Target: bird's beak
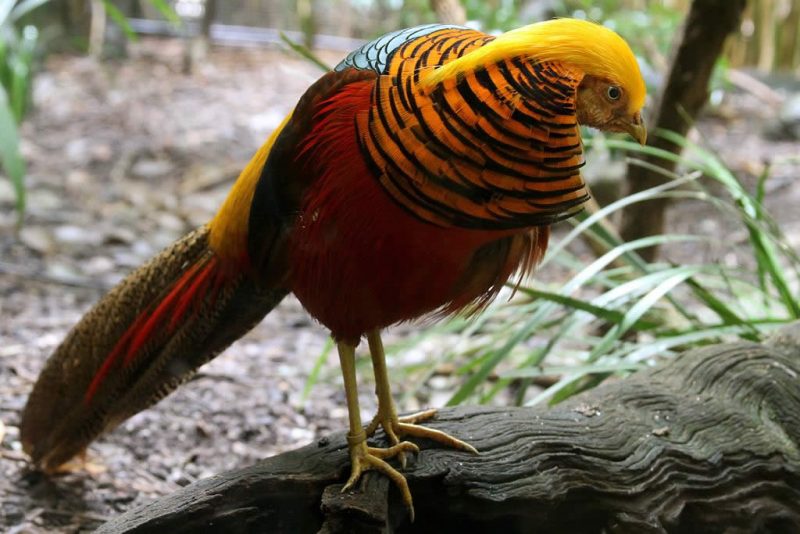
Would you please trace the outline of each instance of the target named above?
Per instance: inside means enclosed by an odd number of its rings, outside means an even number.
[[[636,112],[632,117],[630,121],[624,124],[624,130],[642,145],[645,145],[647,137],[647,131],[640,112]]]

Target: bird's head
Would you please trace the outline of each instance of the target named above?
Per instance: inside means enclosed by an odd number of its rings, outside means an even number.
[[[646,140],[646,132],[641,113],[646,98],[646,87],[635,57],[628,44],[615,32],[601,25],[582,20],[564,18],[546,21],[522,27],[503,34],[485,45],[434,71],[425,81],[429,84],[434,84],[467,71],[478,69],[491,63],[514,57],[521,57],[534,62],[558,62],[574,70],[582,79],[577,91],[576,112],[579,123],[607,131],[628,133],[643,145]]]
[[[645,144],[647,135],[646,128],[642,120],[641,109],[631,102],[631,91],[621,82],[587,74],[579,85],[576,105],[578,122],[584,125],[593,127],[606,131],[628,133],[641,144]]]

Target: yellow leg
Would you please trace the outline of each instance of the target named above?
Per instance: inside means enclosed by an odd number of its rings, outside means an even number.
[[[413,522],[414,512],[411,494],[405,477],[387,463],[385,459],[411,452],[419,452],[418,446],[409,442],[394,442],[389,448],[380,448],[368,447],[366,443],[366,432],[362,428],[356,381],[355,356],[355,347],[341,342],[337,345],[342,371],[347,401],[350,429],[347,437],[351,460],[351,474],[342,491],[346,491],[352,488],[359,479],[363,472],[371,469],[381,472],[390,478],[398,487]]]
[[[435,416],[436,410],[432,409],[399,418],[391,394],[391,390],[385,360],[385,354],[379,332],[375,330],[368,333],[368,341],[376,382],[376,394],[378,398],[378,409],[377,413],[365,431],[367,436],[371,436],[379,425],[383,428],[392,447],[399,443],[399,438],[403,436],[411,436],[431,439],[449,447],[477,454],[477,450],[469,444],[441,431],[421,426],[417,424]],[[405,468],[405,453],[399,452],[398,458]]]

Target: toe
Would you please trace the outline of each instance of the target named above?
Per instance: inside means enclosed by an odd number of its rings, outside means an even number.
[[[413,424],[399,423],[396,430],[398,434],[430,439],[449,447],[477,454],[479,453],[473,446],[446,433],[438,430]]]
[[[394,457],[404,452],[418,453],[419,449],[417,445],[411,442],[405,441],[397,444],[391,447],[385,448],[377,448],[369,447],[368,450],[369,454],[377,458],[386,459]]]
[[[416,424],[427,421],[434,417],[437,413],[437,409],[429,409],[423,411],[412,414],[405,416],[399,417],[398,420],[401,423]]]

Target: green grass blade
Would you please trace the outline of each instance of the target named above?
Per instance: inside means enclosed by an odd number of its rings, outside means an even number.
[[[21,224],[25,208],[26,201],[24,181],[25,173],[25,164],[19,149],[19,136],[16,121],[5,90],[0,84],[0,163],[11,181],[16,194],[16,207],[18,214],[18,223]]]
[[[332,339],[329,339],[320,354],[317,358],[314,365],[305,382],[301,396],[301,403],[305,403],[308,399],[311,391],[316,383],[318,382],[320,373],[323,366],[327,360],[331,352],[334,347],[334,343]]]
[[[625,314],[617,310],[595,305],[589,302],[556,293],[525,287],[520,287],[519,291],[531,297],[550,301],[561,305],[571,310],[586,312],[597,318],[602,319],[610,323],[618,323],[622,321]],[[634,325],[636,330],[650,330],[659,326],[659,324],[649,321],[641,320]]]
[[[600,342],[592,350],[587,358],[590,363],[595,361],[611,350],[613,346],[643,315],[676,286],[700,271],[702,267],[682,267],[680,268],[672,269],[670,274],[654,288],[632,306],[625,315],[623,321],[612,326]],[[537,402],[549,397],[551,398],[551,403],[558,403],[584,389],[588,385],[580,383],[586,373],[571,373],[572,378],[567,384],[559,383],[536,397]],[[608,373],[600,373],[600,379],[607,377]]]
[[[760,203],[748,193],[732,172],[725,167],[715,155],[690,142],[685,138],[669,131],[659,130],[656,134],[682,147],[698,160],[693,162],[688,155],[678,161],[664,154],[663,157],[694,166],[726,187],[729,193],[741,210],[741,218],[747,227],[759,269],[770,281],[779,293],[785,306],[794,317],[800,317],[800,305],[796,296],[792,294],[789,282],[784,273],[771,239],[756,222],[767,218]],[[639,150],[635,144],[624,141],[607,140],[605,144]],[[642,151],[662,157],[657,151]]]
[[[28,95],[28,85],[31,75],[29,66],[24,63],[20,59],[16,58],[11,64],[12,77],[9,91],[10,105],[14,119],[17,124],[21,123],[26,107]]]
[[[529,401],[524,404],[527,406],[533,406],[545,400],[554,398],[557,396],[561,397],[562,390],[569,388],[574,388],[575,382],[586,376],[587,372],[572,372],[562,377],[557,383],[551,386]],[[562,397],[566,398],[569,397],[569,393]]]
[[[163,0],[147,0],[162,16],[176,28],[180,27],[183,23],[181,19],[169,4],[169,3]]]
[[[761,203],[751,196],[736,178],[719,160],[716,156],[690,143],[684,138],[673,133],[664,131],[659,133],[669,140],[685,147],[689,147],[700,156],[707,167],[709,175],[724,185],[743,212],[743,220],[747,227],[759,267],[768,275],[770,280],[781,296],[785,306],[795,318],[800,317],[800,305],[796,296],[791,293],[789,281],[785,276],[775,249],[769,237],[756,222],[765,218]]]
[[[290,49],[317,66],[324,72],[328,72],[332,70],[332,68],[320,59],[306,47],[300,44],[293,42],[284,32],[280,32],[280,38]]]
[[[640,363],[619,361],[621,362],[604,364],[602,363],[587,365],[571,366],[553,366],[545,367],[541,366],[533,368],[510,370],[499,375],[504,378],[533,378],[543,376],[549,376],[570,373],[588,374],[593,373],[629,371],[633,371],[641,369],[646,366]]]
[[[535,310],[519,329],[509,334],[504,343],[498,348],[490,351],[483,357],[481,366],[465,381],[448,402],[448,406],[459,404],[475,392],[478,388],[494,370],[498,364],[508,357],[513,349],[539,329],[549,320],[557,305],[551,302],[546,302]],[[609,264],[617,257],[627,251],[650,246],[654,244],[687,239],[687,236],[667,236],[662,235],[643,238],[629,243],[625,243],[597,259],[575,276],[562,288],[561,293],[567,295],[576,290]],[[693,236],[688,236],[691,239],[700,239]],[[550,340],[556,339],[555,334]]]
[[[115,6],[110,0],[103,0],[103,5],[109,17],[121,28],[123,32],[130,41],[136,42],[138,38],[134,30],[130,24],[127,18],[120,9]]]
[[[521,341],[528,337],[530,332],[538,325],[545,320],[548,314],[548,310],[543,306],[527,320],[523,326],[508,338],[502,346],[495,350],[487,353],[484,357],[483,363],[477,371],[469,377],[448,401],[446,406],[451,406],[459,404],[472,394],[486,379],[493,371],[500,362],[504,360]]]
[[[743,325],[724,325],[712,326],[673,335],[660,337],[644,346],[638,347],[624,354],[627,361],[635,362],[651,358],[655,356],[664,354],[675,347],[688,347],[710,342],[718,342],[727,336],[734,336],[738,337],[748,334],[751,328],[760,325],[762,334],[778,328],[786,324],[786,321],[767,320],[762,322],[756,321]],[[624,355],[613,355],[620,357]]]
[[[690,287],[696,296],[713,311],[717,314],[724,324],[742,326],[751,330],[744,336],[754,341],[758,340],[758,332],[720,299],[693,278],[686,279],[688,287]]]
[[[679,187],[700,177],[700,173],[694,173],[675,180],[635,194],[625,197],[610,204],[602,208],[581,222],[572,230],[555,246],[551,248],[542,263],[543,266],[550,258],[558,254],[567,246],[589,228],[596,224],[599,220],[606,218],[612,213],[634,203],[641,202],[651,199],[655,195],[664,191]]]
[[[766,182],[770,174],[771,168],[769,163],[767,163],[758,178],[756,189],[755,199],[758,204],[762,206],[765,198],[766,192]]]

